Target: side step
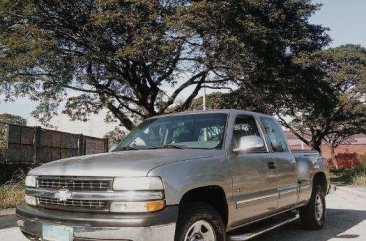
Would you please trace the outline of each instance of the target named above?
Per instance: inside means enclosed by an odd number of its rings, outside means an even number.
[[[299,219],[299,214],[297,213],[289,213],[291,214],[282,215],[278,217],[271,219],[270,220],[265,222],[263,225],[261,221],[255,225],[260,227],[256,228],[252,231],[246,232],[242,234],[234,235],[229,235],[228,238],[229,241],[241,241],[248,240],[279,227],[295,221]]]

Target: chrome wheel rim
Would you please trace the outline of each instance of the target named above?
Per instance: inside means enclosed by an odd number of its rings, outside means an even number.
[[[184,241],[216,241],[216,237],[213,226],[209,223],[208,222],[203,220],[199,220],[192,224],[189,228],[185,235]]]
[[[324,213],[324,209],[322,199],[320,195],[317,195],[315,199],[315,211],[316,219],[319,221],[321,221],[322,218]]]

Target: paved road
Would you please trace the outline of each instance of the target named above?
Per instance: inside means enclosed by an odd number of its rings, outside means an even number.
[[[339,190],[327,196],[327,202],[328,206],[327,215],[327,223],[325,228],[320,231],[309,231],[301,229],[299,223],[293,223],[268,233],[264,234],[260,237],[252,240],[255,241],[324,241],[366,241],[366,194],[363,198],[361,195],[352,195],[351,193]],[[16,228],[10,228],[6,229],[0,230],[0,241],[27,241]]]
[[[16,221],[18,220],[16,216],[14,215],[11,215],[7,216],[0,216],[0,230],[3,229],[4,229],[16,226]],[[1,234],[0,236],[1,238]]]

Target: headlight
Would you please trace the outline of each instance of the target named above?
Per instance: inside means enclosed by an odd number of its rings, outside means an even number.
[[[162,190],[164,189],[162,180],[158,177],[127,177],[125,178],[115,178],[113,184],[113,189],[117,191],[129,191],[156,190]]]
[[[165,201],[163,200],[157,200],[157,201],[137,202],[115,202],[111,203],[110,210],[111,212],[130,213],[131,213],[152,212],[161,210],[165,208]]]
[[[25,186],[28,187],[36,187],[36,177],[34,176],[27,176],[25,182]]]
[[[37,206],[37,199],[33,196],[25,195],[25,201],[28,205]]]

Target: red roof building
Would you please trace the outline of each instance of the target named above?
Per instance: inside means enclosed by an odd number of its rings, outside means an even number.
[[[350,144],[345,144],[341,145],[335,150],[336,154],[356,153],[359,154],[366,154],[366,135],[364,134],[357,134],[359,135],[354,135],[351,139]],[[288,139],[289,144],[291,149],[295,150],[299,150],[303,149],[306,150],[310,150],[311,148],[305,144],[299,139],[291,132],[289,131],[285,131],[285,133]],[[327,145],[323,145],[321,149],[322,149],[322,155],[327,159],[331,158],[331,151],[330,149]]]

